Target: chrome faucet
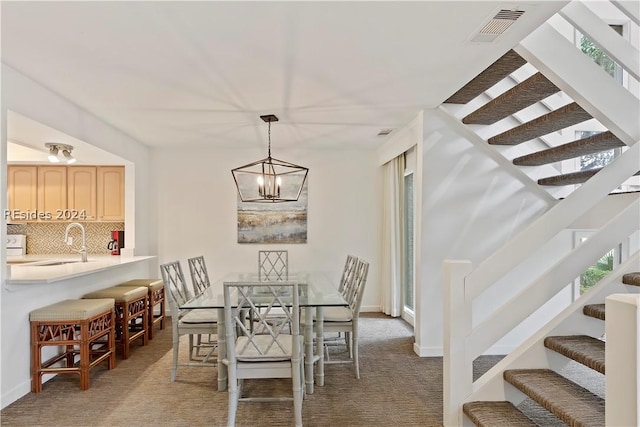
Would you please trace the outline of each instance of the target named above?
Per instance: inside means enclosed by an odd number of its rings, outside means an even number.
[[[66,228],[64,240],[67,245],[71,246],[70,240],[68,235],[71,228],[76,227],[80,227],[82,234],[82,244],[79,250],[71,249],[80,253],[82,262],[87,262],[86,234],[84,226],[82,224],[75,222],[71,223],[70,222]]]

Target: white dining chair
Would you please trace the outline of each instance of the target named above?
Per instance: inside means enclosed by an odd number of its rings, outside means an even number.
[[[358,261],[358,257],[353,255],[347,255],[340,281],[338,289],[343,296],[351,292],[350,288],[354,282],[353,279],[356,267]],[[342,332],[338,332],[336,336],[324,336],[324,342],[326,355],[326,359],[329,360],[329,356],[328,347],[331,345],[337,345],[342,344],[347,345],[344,334]]]
[[[338,290],[341,294],[345,291],[345,287],[352,282],[352,279],[358,259],[358,257],[351,255],[347,255],[347,256],[340,281]]]
[[[188,264],[190,272],[193,288],[195,292],[200,294],[210,287],[210,283],[208,274],[204,258],[204,256],[196,256],[188,259]]]
[[[205,263],[204,256],[198,256],[187,259],[190,272],[192,286],[195,293],[197,294],[201,294],[207,290],[211,285],[208,274],[207,268]],[[217,337],[210,335],[198,335],[196,338],[196,343],[192,348],[189,356],[191,360],[195,360],[199,357],[203,357],[202,351],[216,345]]]
[[[238,402],[293,401],[295,426],[302,426],[302,404],[304,393],[303,353],[300,332],[298,283],[283,281],[281,282],[260,282],[224,283],[225,324],[226,344],[227,348],[226,357],[222,361],[228,368],[228,426],[234,426],[238,406]],[[292,378],[292,397],[243,397],[242,392],[243,380],[273,378]],[[286,329],[284,323],[274,324],[268,321],[272,308],[278,308],[291,327]],[[255,314],[252,328],[247,325],[245,312],[252,309]]]
[[[171,381],[175,381],[178,366],[217,366],[217,359],[215,353],[217,346],[217,340],[207,344],[208,352],[201,360],[195,360],[192,356],[195,347],[194,336],[205,334],[217,337],[218,332],[217,313],[216,309],[202,309],[184,310],[180,309],[190,298],[181,266],[178,260],[160,265],[161,273],[169,303],[172,323],[173,355]],[[179,344],[182,335],[189,335],[189,362],[179,363]]]
[[[359,258],[356,263],[350,280],[346,283],[342,294],[349,305],[345,307],[326,307],[323,311],[323,333],[344,333],[346,346],[349,352],[349,360],[326,360],[324,364],[353,363],[355,368],[356,378],[360,379],[359,362],[359,346],[358,321],[362,299],[368,274],[369,263]],[[325,349],[318,349],[319,352]]]
[[[259,281],[279,281],[288,280],[288,250],[260,250],[258,255],[258,263]]]

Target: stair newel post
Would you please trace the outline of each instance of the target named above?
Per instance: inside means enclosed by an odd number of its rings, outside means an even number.
[[[465,278],[472,270],[472,262],[465,260],[444,260],[444,330],[443,393],[444,426],[459,426],[463,424],[462,403],[472,392],[473,375],[471,362],[467,360],[466,340],[471,331],[472,322],[471,313],[471,301],[467,299],[465,289]]]
[[[638,361],[640,361],[640,294],[612,294],[605,299],[606,337],[605,362],[605,393],[606,397],[605,406],[605,425],[610,426],[625,426],[640,425],[639,401],[640,373],[638,369]]]

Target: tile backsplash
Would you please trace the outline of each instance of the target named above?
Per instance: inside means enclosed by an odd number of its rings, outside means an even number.
[[[68,223],[59,222],[32,222],[34,223],[15,224],[7,225],[7,234],[23,234],[27,235],[27,254],[69,254],[74,253],[64,241],[64,234]],[[124,230],[124,223],[112,222],[79,222],[85,227],[87,250],[89,254],[109,254],[110,250],[106,247],[111,240],[111,230]],[[81,240],[81,233],[78,228],[74,228],[69,232],[74,241],[74,248],[79,248]]]

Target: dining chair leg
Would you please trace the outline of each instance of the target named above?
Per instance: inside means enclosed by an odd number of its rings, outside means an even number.
[[[175,382],[177,370],[178,361],[179,347],[179,335],[176,329],[173,332],[173,360],[171,378],[171,382]]]
[[[236,370],[235,366],[231,365],[228,368],[228,411],[228,419],[227,423],[228,427],[234,427],[238,404],[239,392],[238,380],[236,376]]]
[[[353,353],[353,360],[356,373],[356,378],[360,380],[359,367],[358,342],[358,326],[357,319],[353,319],[353,331],[351,334],[351,346]]]
[[[292,372],[293,395],[294,413],[295,425],[298,427],[302,427],[302,413],[303,387],[302,376],[299,369],[293,369]],[[298,361],[299,366],[301,365]]]

